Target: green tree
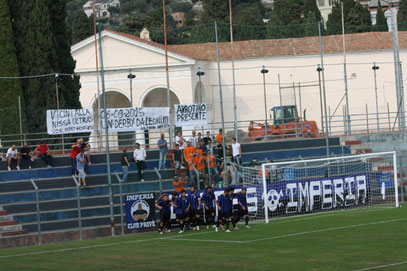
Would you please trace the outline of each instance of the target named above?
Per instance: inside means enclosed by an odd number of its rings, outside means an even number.
[[[228,20],[228,6],[227,1],[217,0],[203,0],[203,7],[204,11],[201,17],[201,22],[204,23],[213,23],[214,21],[221,22],[227,22]]]
[[[187,2],[171,2],[170,5],[171,10],[175,13],[176,12],[184,12],[184,13],[188,12],[193,9],[191,8],[193,7],[191,3]]]
[[[381,1],[379,0],[378,3],[377,11],[376,16],[376,30],[379,31],[387,31],[388,29],[387,25],[387,21],[381,5]]]
[[[260,10],[253,7],[248,7],[239,12],[237,18],[234,22],[233,28],[234,32],[234,40],[238,41],[239,40],[247,40],[260,39],[264,39],[266,34],[265,31],[265,24],[263,23],[262,16]]]
[[[25,76],[32,76],[53,73],[58,70],[58,62],[56,53],[53,33],[47,1],[43,0],[31,1],[33,0],[14,0],[9,2],[16,47],[20,73]],[[24,112],[28,120],[27,124],[29,132],[44,132],[46,129],[46,110],[56,108],[56,98],[55,85],[51,76],[46,76],[21,80],[25,104]],[[61,102],[63,103],[63,97],[62,95]]]
[[[317,36],[319,35],[318,26],[318,21],[315,15],[312,11],[309,11],[306,17],[305,16],[304,25],[305,25],[304,30],[304,36]]]
[[[84,11],[80,9],[75,15],[72,24],[72,43],[74,44],[83,40],[89,37],[89,36],[93,35],[94,31],[93,26],[93,17],[88,18]]]
[[[371,23],[370,12],[359,3],[359,1],[351,0],[343,0],[344,6],[344,13],[345,33],[354,33],[359,32],[366,31],[370,30]],[[327,27],[327,32],[330,34],[337,34],[341,33],[342,29],[342,21],[341,2],[335,2],[332,8],[332,13],[328,16]]]
[[[316,0],[304,0],[304,10],[305,20],[312,14],[313,14],[317,22],[320,21],[321,21],[322,18],[321,13],[317,5]],[[310,13],[311,11],[311,14]]]
[[[23,94],[20,79],[2,79],[0,82],[0,134],[16,134],[20,132],[19,125],[18,96],[21,97],[23,109],[25,107],[24,104]],[[12,25],[7,0],[0,0],[0,76],[7,77],[16,77],[20,76],[19,69],[14,41]],[[26,120],[25,115],[23,115],[23,129],[25,132]]]
[[[65,21],[67,16],[67,13],[65,5],[62,1],[56,0],[47,0],[49,9],[52,28],[52,33],[54,37],[54,46],[57,57],[57,72],[68,74],[74,74],[76,64],[71,54],[71,45]],[[82,108],[79,99],[80,89],[79,76],[72,77],[68,76],[61,76],[58,83],[59,95],[63,99],[60,99],[60,108]],[[93,21],[93,16],[90,17]]]
[[[268,24],[267,33],[267,38],[279,38],[298,37],[302,37],[304,34],[304,26],[302,25],[303,19],[302,21],[301,15],[303,8],[302,2],[299,0],[275,0],[274,4],[274,8],[270,17],[270,20]]]
[[[399,9],[397,13],[397,16],[398,30],[407,30],[407,0],[400,0],[399,5]]]

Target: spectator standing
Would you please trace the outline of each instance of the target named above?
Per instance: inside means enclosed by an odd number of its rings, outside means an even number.
[[[139,143],[137,143],[135,144],[134,157],[135,162],[136,160],[136,164],[138,171],[138,175],[141,182],[144,182],[143,175],[143,171],[146,167],[146,161],[145,163],[146,157],[146,152],[144,148],[141,148]]]
[[[199,143],[202,139],[203,141],[202,134],[201,132],[198,132],[197,136],[198,134],[198,141]]]
[[[198,137],[196,136],[196,132],[194,131],[192,131],[192,135],[189,139],[188,141],[189,141],[194,148],[196,148],[198,143]]]
[[[237,142],[236,138],[233,138],[232,141],[232,145],[231,143],[232,149],[232,156],[233,162],[235,162],[239,167],[241,164],[241,147],[240,143]]]
[[[207,130],[206,135],[203,139],[205,143],[205,145],[208,145],[208,142],[211,141],[212,141],[212,139],[209,130],[208,132]]]
[[[223,141],[222,129],[219,129],[219,133],[216,136],[216,141],[217,145],[216,148],[218,152],[218,158],[219,160],[223,160],[223,147],[222,143]]]
[[[180,191],[184,190],[184,185],[187,183],[181,178],[177,176],[174,176],[173,187],[174,185],[174,190],[177,192],[182,192]]]
[[[76,176],[78,175],[76,158],[82,148],[83,141],[82,143],[81,139],[77,139],[77,141],[71,146],[72,148],[70,156],[71,162],[71,175],[75,175]]]
[[[195,151],[194,166],[195,164],[196,169],[197,169],[199,174],[198,178],[200,179],[201,177],[205,176],[205,161],[203,151],[200,146],[199,144]]]
[[[28,163],[28,168],[31,169],[32,167],[32,162],[34,161],[31,150],[30,150],[27,143],[24,143],[23,146],[24,147],[20,149],[20,156],[22,160],[26,161],[27,165]]]
[[[188,140],[187,143],[187,148],[186,146],[183,152],[184,157],[184,161],[186,161],[187,165],[186,167],[187,171],[187,176],[191,176],[190,168],[192,168],[191,164],[193,163],[193,155],[195,151],[195,149]]]
[[[8,163],[8,171],[11,171],[11,162],[12,160],[16,161],[17,164],[16,167],[17,170],[20,170],[19,163],[20,165],[20,157],[17,150],[16,145],[13,144],[8,150],[6,155],[6,159]]]
[[[208,150],[207,153],[206,159],[208,167],[209,167],[210,179],[211,177],[210,183],[206,186],[211,186],[214,182],[213,183],[213,178],[217,176],[219,173],[218,168],[217,170],[215,157],[216,156],[212,155],[211,151]]]
[[[173,152],[173,160],[175,171],[175,176],[180,177],[180,171],[182,164],[182,153],[180,149],[179,148],[179,144],[177,144],[175,145],[176,149]]]
[[[168,150],[168,144],[164,137],[164,133],[161,133],[161,137],[160,138],[157,142],[157,144],[159,148],[159,162],[158,169],[161,170],[165,170],[166,157]]]
[[[38,155],[46,164],[48,168],[51,168],[52,166],[52,158],[50,149],[48,145],[43,141],[42,141],[40,145],[37,146],[33,153],[35,153],[37,150],[39,153],[39,155]]]
[[[123,173],[123,177],[122,178],[123,182],[127,182],[128,176],[128,170],[130,166],[127,150],[125,149],[123,149],[123,152],[121,156],[121,165]]]
[[[80,149],[80,150],[76,158],[77,170],[78,172],[79,186],[87,188],[86,182],[86,178],[85,169],[86,159],[85,154],[83,149]]]
[[[177,141],[174,143],[179,144],[179,148],[182,152],[184,150],[186,141],[183,137],[182,135],[182,131],[178,131],[177,134],[175,141]]]
[[[209,140],[207,144],[206,145],[206,151],[210,151],[212,155],[213,153],[214,155],[214,146],[212,144],[212,140]]]

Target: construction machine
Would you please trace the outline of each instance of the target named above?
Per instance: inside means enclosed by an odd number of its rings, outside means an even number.
[[[305,117],[305,109],[304,112],[304,119],[302,119],[298,116],[297,107],[294,105],[286,105],[284,106],[279,106],[271,108],[272,121],[272,125],[267,126],[262,123],[257,123],[251,120],[248,130],[249,130],[248,135],[251,141],[257,141],[262,140],[266,138],[266,133],[268,139],[276,139],[296,137],[311,138],[316,138],[321,136],[321,135],[316,122],[314,121],[307,121]]]

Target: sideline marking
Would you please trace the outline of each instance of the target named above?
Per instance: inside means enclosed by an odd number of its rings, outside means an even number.
[[[191,241],[198,242],[235,243],[247,243],[270,240],[290,237],[314,233],[336,230],[359,227],[364,226],[388,223],[399,221],[407,220],[407,218],[399,218],[401,219],[385,220],[362,224],[357,224],[353,225],[330,228],[323,229],[289,234],[277,236],[244,241],[238,240],[212,240],[198,239],[182,238],[186,236],[191,236],[215,233],[214,231],[209,231],[197,233],[196,232],[188,234],[182,235],[174,235],[166,237],[153,238],[137,240],[111,243],[88,246],[76,247],[61,249],[53,250],[49,250],[34,252],[17,254],[7,255],[0,256],[0,259],[27,256],[39,255],[43,254],[63,252],[96,248],[114,246],[126,244],[139,243],[148,241],[167,240]],[[315,216],[316,218],[321,216]]]
[[[346,226],[328,228],[317,230],[300,232],[296,233],[288,234],[277,236],[262,238],[250,240],[219,240],[197,239],[193,239],[181,238],[173,239],[171,240],[188,241],[202,242],[233,243],[248,243],[264,241],[284,238],[298,236],[302,235],[309,234],[324,232],[338,230],[353,228],[364,226],[374,225],[395,222],[400,221],[407,220],[407,218],[401,218],[399,219],[387,220],[372,222],[371,223],[357,224]]]
[[[391,264],[375,266],[354,270],[357,271],[364,271],[377,269],[384,268],[388,267],[401,265],[406,264],[407,264],[407,261],[402,262],[396,263]]]

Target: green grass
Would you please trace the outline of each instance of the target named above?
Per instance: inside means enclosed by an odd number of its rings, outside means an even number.
[[[371,209],[342,211],[272,220],[270,224],[253,225],[251,229],[244,229],[227,233],[204,229],[199,232],[188,231],[183,234],[173,233],[162,235],[155,233],[129,235],[121,237],[113,237],[38,246],[3,249],[0,250],[0,270],[206,270],[355,270],[384,265],[387,266],[373,270],[407,270],[407,208]]]

